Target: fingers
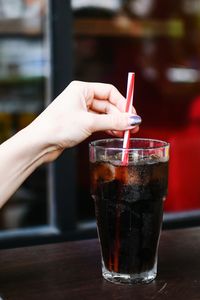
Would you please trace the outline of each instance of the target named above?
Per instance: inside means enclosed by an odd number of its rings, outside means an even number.
[[[126,100],[118,90],[114,86],[110,84],[98,83],[90,83],[90,85],[93,89],[94,93],[94,98],[99,99],[106,100],[110,103],[117,107],[121,112],[125,112],[126,104]],[[136,113],[136,112],[133,106],[132,113]]]
[[[109,102],[105,100],[98,100],[94,99],[90,107],[90,110],[98,113],[102,113],[106,114],[113,113],[119,113],[120,111],[116,106]]]
[[[117,137],[122,138],[124,137],[124,131],[109,130],[105,131],[107,132],[107,134]],[[134,126],[136,127],[132,127],[134,128],[130,130],[130,133],[131,135],[137,133],[139,130],[139,126]]]
[[[90,120],[90,130],[91,132],[112,130],[117,131],[132,130],[141,122],[141,118],[138,116],[128,115],[130,114],[125,113],[105,114],[98,114],[88,113],[88,120]]]
[[[91,101],[91,98],[94,99],[101,101],[101,100],[109,102],[109,103],[118,108],[121,112],[125,112],[126,103],[126,99],[123,96],[114,86],[110,84],[98,83],[87,83],[88,92],[87,95],[87,100],[85,101]],[[136,112],[133,106],[132,111],[132,113],[136,113]]]
[[[94,132],[99,131],[110,131],[111,134],[117,136],[122,137],[125,130],[131,130],[131,134],[137,132],[139,128],[138,126],[141,122],[141,118],[137,116],[134,107],[132,107],[132,115],[125,113],[126,99],[122,95],[113,85],[100,83],[95,83],[77,82],[73,81],[70,85],[71,94],[75,93],[76,97],[73,103],[77,103],[78,111],[80,111],[83,118],[82,128],[88,135]],[[79,121],[80,124],[80,118]]]
[[[76,94],[78,97],[78,99],[82,98],[85,102],[86,106],[89,110],[91,110],[91,106],[94,111],[102,112],[102,110],[108,110],[108,106],[105,109],[105,105],[112,105],[113,107],[117,108],[120,112],[125,112],[126,103],[126,99],[123,96],[113,85],[109,84],[90,82],[74,81],[65,89],[73,95]],[[132,113],[136,115],[136,110],[132,106]],[[102,106],[97,102],[103,102]],[[104,103],[109,103],[107,104]]]

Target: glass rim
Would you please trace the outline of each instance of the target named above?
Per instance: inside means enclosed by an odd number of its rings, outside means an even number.
[[[150,150],[154,149],[156,150],[158,149],[169,148],[170,144],[170,143],[167,142],[162,140],[150,138],[130,138],[130,140],[139,141],[147,141],[158,142],[162,144],[163,145],[148,147],[128,147],[130,148],[117,147],[111,146],[113,147],[107,147],[102,145],[98,145],[98,143],[105,142],[110,142],[114,141],[114,140],[123,142],[123,138],[106,138],[104,139],[100,139],[92,141],[89,144],[90,147],[94,147],[97,149],[101,149],[118,150],[125,151],[123,150],[129,151]]]

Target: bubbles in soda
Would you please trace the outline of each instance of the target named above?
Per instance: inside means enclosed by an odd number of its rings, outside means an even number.
[[[97,162],[91,164],[92,193],[95,200],[95,209],[99,236],[101,243],[103,260],[106,268],[110,271],[127,274],[134,273],[140,273],[152,269],[154,265],[161,226],[162,222],[163,206],[163,200],[167,192],[167,184],[168,162],[159,160],[158,157],[153,156],[149,158],[138,158],[130,161],[128,166],[121,166],[118,159],[112,164],[108,162]]]

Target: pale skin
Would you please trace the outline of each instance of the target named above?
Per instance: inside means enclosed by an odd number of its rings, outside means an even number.
[[[111,135],[122,137],[124,130],[130,129],[132,134],[138,131],[138,126],[131,125],[130,118],[137,113],[132,107],[132,114],[125,113],[125,108],[126,100],[114,86],[108,84],[98,83],[89,83],[73,81],[33,122],[6,141],[0,145],[0,159],[1,163],[0,174],[0,208],[6,202],[32,172],[41,165],[55,160],[66,148],[72,147],[78,144],[97,131],[106,131]]]

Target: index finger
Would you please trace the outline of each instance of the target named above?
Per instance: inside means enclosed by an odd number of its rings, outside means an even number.
[[[121,112],[125,112],[126,106],[126,99],[118,90],[114,85],[102,83],[90,82],[88,84],[87,82],[88,92],[88,100],[94,99],[101,100],[106,100],[117,107]],[[136,115],[136,111],[134,107],[132,107],[132,113],[135,113]]]

